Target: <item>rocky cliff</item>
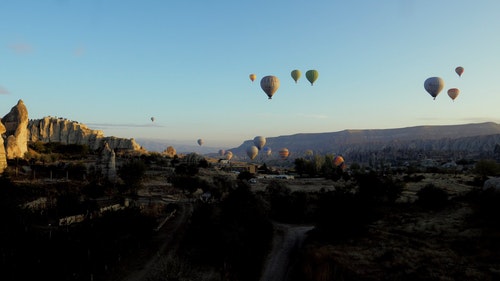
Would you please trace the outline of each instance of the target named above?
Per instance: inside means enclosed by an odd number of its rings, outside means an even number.
[[[27,127],[29,132],[28,136],[28,140],[32,142],[40,141],[43,142],[59,142],[65,144],[73,144],[88,145],[91,150],[96,150],[104,147],[105,143],[109,144],[110,149],[127,150],[141,150],[141,146],[133,139],[129,139],[113,137],[105,137],[103,132],[100,130],[94,130],[89,128],[85,125],[78,122],[62,118],[57,118],[48,116],[41,119],[30,120]]]
[[[19,100],[17,104],[1,119],[0,130],[1,137],[0,142],[0,173],[2,173],[6,166],[7,159],[23,158],[28,149],[28,142],[59,142],[65,144],[71,144],[88,145],[90,149],[95,150],[102,149],[107,144],[111,150],[129,150],[138,151],[142,150],[141,146],[136,143],[134,139],[129,139],[114,137],[105,137],[103,132],[99,130],[92,130],[85,125],[75,121],[71,121],[63,118],[45,117],[41,119],[29,120],[27,108],[22,100]]]

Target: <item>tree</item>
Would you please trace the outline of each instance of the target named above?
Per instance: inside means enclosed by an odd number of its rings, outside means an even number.
[[[474,172],[478,175],[484,180],[489,176],[495,176],[499,174],[500,172],[500,166],[495,160],[487,159],[482,159],[484,160],[479,160],[476,164],[474,170]]]
[[[118,170],[118,174],[120,178],[124,181],[126,190],[131,189],[134,193],[139,186],[140,188],[140,183],[144,176],[146,171],[146,167],[145,163],[141,160],[133,160],[121,166]]]
[[[307,163],[305,159],[303,158],[296,158],[294,161],[295,166],[295,170],[301,177],[306,171],[306,165]]]

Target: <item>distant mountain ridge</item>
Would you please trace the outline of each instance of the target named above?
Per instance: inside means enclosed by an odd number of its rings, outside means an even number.
[[[492,122],[478,123],[458,125],[419,126],[402,128],[388,129],[346,130],[337,132],[323,133],[304,133],[286,136],[266,137],[266,146],[270,147],[273,152],[273,157],[277,159],[279,148],[288,148],[290,152],[290,158],[303,157],[306,150],[312,150],[316,154],[332,154],[348,156],[355,156],[361,160],[367,157],[357,154],[372,153],[382,150],[389,151],[396,150],[425,151],[456,151],[455,157],[469,153],[492,152],[496,145],[500,143],[500,124]],[[230,149],[235,157],[241,159],[246,159],[246,148],[253,145],[253,140],[248,140],[238,147]]]

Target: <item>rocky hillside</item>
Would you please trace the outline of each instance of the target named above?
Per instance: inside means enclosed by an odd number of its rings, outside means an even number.
[[[140,150],[141,148],[134,139],[128,139],[113,137],[105,137],[103,132],[100,130],[94,130],[89,128],[85,125],[78,122],[69,120],[62,118],[57,118],[48,116],[41,119],[30,120],[28,124],[28,140],[32,142],[38,141],[45,142],[58,142],[66,144],[83,144],[87,145],[94,150],[102,148],[106,142],[111,149],[134,150]]]
[[[289,158],[304,157],[306,150],[312,150],[316,154],[339,154],[363,162],[375,154],[383,153],[382,157],[389,156],[389,158],[398,156],[413,157],[417,155],[425,157],[437,152],[452,152],[450,157],[463,157],[469,155],[477,155],[485,153],[493,153],[495,148],[500,142],[500,124],[489,122],[473,124],[438,126],[422,126],[393,129],[367,130],[346,130],[337,132],[300,134],[267,138],[266,146],[270,147],[273,152],[271,158],[278,158],[278,151],[285,146],[290,152]],[[253,145],[253,140],[247,140],[239,147],[230,149],[237,158],[246,159],[246,147]]]
[[[129,139],[113,137],[105,137],[103,132],[99,130],[92,130],[85,125],[75,121],[71,121],[63,118],[47,117],[40,119],[29,120],[28,115],[28,110],[23,101],[19,100],[9,113],[2,117],[1,121],[0,132],[2,136],[0,143],[0,174],[6,166],[6,159],[23,158],[28,149],[28,142],[34,142],[38,141],[45,142],[59,142],[65,144],[71,144],[88,145],[90,149],[95,150],[103,148],[107,144],[111,150],[131,150],[135,151],[142,150],[141,146],[136,143],[134,139]]]

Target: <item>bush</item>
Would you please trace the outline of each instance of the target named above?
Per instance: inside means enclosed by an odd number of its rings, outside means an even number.
[[[474,172],[479,176],[485,179],[489,176],[495,176],[499,174],[500,172],[500,166],[495,160],[491,160],[485,159],[483,160],[479,160],[475,165]]]
[[[394,179],[390,176],[380,175],[373,171],[369,173],[365,174],[359,174],[355,176],[357,183],[359,187],[359,194],[366,202],[377,203],[394,203],[395,201],[400,195],[404,187],[404,182],[399,181]]]
[[[449,196],[448,192],[442,189],[437,187],[433,184],[428,184],[417,192],[417,203],[422,206],[428,208],[437,209],[435,208],[440,208],[444,206],[448,203],[448,196]]]
[[[139,187],[142,180],[144,176],[146,171],[146,167],[145,163],[141,160],[133,160],[123,165],[123,166],[118,169],[118,174],[120,178],[124,181],[126,190],[128,189],[133,192]]]

